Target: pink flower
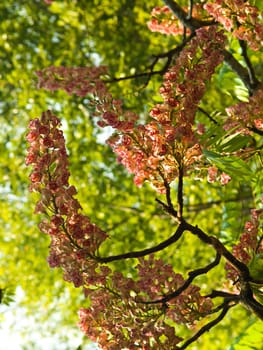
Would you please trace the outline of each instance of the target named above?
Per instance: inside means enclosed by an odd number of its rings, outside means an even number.
[[[39,135],[38,131],[34,130],[33,130],[29,132],[26,137],[27,141],[31,143],[32,142],[38,139]]]
[[[197,132],[199,135],[203,135],[204,134],[206,130],[205,129],[205,125],[201,123],[198,123],[197,126]]]
[[[107,235],[95,225],[91,223],[88,217],[79,214],[81,207],[77,199],[73,197],[77,192],[75,186],[70,186],[68,182],[69,176],[68,163],[64,137],[62,131],[58,129],[61,121],[49,111],[42,113],[41,118],[31,121],[29,125],[30,131],[27,138],[31,145],[25,163],[33,165],[33,170],[30,176],[31,184],[29,189],[40,193],[41,197],[36,206],[35,213],[45,213],[50,218],[42,221],[39,226],[40,230],[51,237],[51,243],[50,254],[48,260],[51,267],[55,267],[60,266],[63,270],[65,279],[73,282],[76,287],[84,284],[84,272],[89,275],[90,263],[87,259],[88,255],[93,256],[102,242],[106,239]],[[82,252],[76,257],[78,250]],[[36,142],[36,134],[39,141],[40,142]]]
[[[212,183],[216,181],[217,177],[218,169],[214,166],[210,167],[208,169],[208,176],[207,181],[210,183]]]
[[[220,181],[222,185],[226,185],[230,180],[231,182],[231,177],[227,174],[223,172],[220,176]]]
[[[42,174],[39,172],[32,172],[30,176],[30,180],[34,183],[36,182],[40,182],[42,178]]]
[[[254,121],[255,127],[261,130],[262,128],[263,130],[263,119],[255,119]]]

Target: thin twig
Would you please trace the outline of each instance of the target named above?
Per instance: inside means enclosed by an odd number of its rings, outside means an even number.
[[[163,1],[180,21],[181,21],[184,26],[188,28],[193,32],[197,29],[206,26],[215,24],[215,21],[203,21],[193,18],[188,18],[188,15],[175,1],[171,0],[163,0]]]
[[[227,249],[216,237],[207,235],[206,233],[201,230],[198,226],[193,226],[190,224],[185,222],[185,226],[188,231],[195,235],[203,242],[211,246],[220,254],[225,257],[226,260],[237,269],[242,277],[243,281],[250,281],[251,277],[250,276],[249,270],[247,266],[236,258],[233,254],[228,251]]]
[[[230,305],[229,302],[225,302],[223,306],[223,309],[219,316],[212,321],[207,324],[200,329],[194,336],[189,339],[180,347],[178,347],[178,349],[183,350],[187,348],[188,346],[194,342],[202,335],[206,332],[207,332],[212,328],[222,321],[222,320],[225,316],[230,308],[235,305]]]
[[[241,40],[239,40],[239,43],[242,51],[242,55],[246,64],[247,68],[247,70],[250,81],[251,86],[255,88],[258,86],[259,82],[256,77],[254,70],[254,69],[250,60],[247,53],[247,46],[245,41]]]
[[[178,227],[175,233],[171,237],[157,245],[153,247],[149,248],[139,251],[130,252],[113,256],[106,257],[102,257],[96,256],[95,258],[98,262],[102,263],[106,263],[114,261],[122,260],[126,259],[143,257],[156,252],[164,249],[179,240],[183,233],[185,229],[184,223],[181,223]]]
[[[180,221],[183,217],[183,166],[181,165],[179,165],[178,183],[177,199],[178,205],[178,218]]]
[[[155,200],[162,206],[165,211],[166,212],[173,217],[177,218],[177,214],[178,215],[176,210],[173,207],[172,205],[172,207],[168,205],[159,199],[157,197]]]
[[[109,80],[106,80],[103,82],[108,83],[117,82],[126,80],[135,79],[143,77],[146,77],[154,75],[163,75],[163,69],[161,69],[161,70],[145,72],[135,74],[122,77],[113,77],[113,78]]]
[[[151,77],[151,76],[156,75],[162,75],[161,76],[167,72],[173,60],[174,59],[178,57],[180,53],[188,42],[190,41],[193,36],[190,35],[187,39],[183,41],[183,43],[172,49],[167,52],[161,53],[157,55],[153,55],[154,60],[153,60],[152,64],[148,67],[148,71],[122,77],[113,77],[112,79],[103,81],[106,83],[110,83],[139,78],[147,77],[147,81],[144,85],[148,86],[147,85]],[[163,58],[167,58],[167,60],[162,69],[158,70],[154,70],[154,68],[158,61]]]
[[[250,76],[248,73],[247,69],[242,66],[234,57],[229,51],[225,50],[223,50],[224,60],[239,77],[242,81],[248,90],[251,96],[253,94],[257,86],[258,85],[251,84]]]
[[[204,115],[208,117],[208,119],[214,123],[215,125],[219,125],[219,123],[207,112],[201,107],[198,107],[198,110],[204,114]]]
[[[210,208],[214,205],[224,204],[227,203],[244,201],[253,200],[253,197],[251,196],[243,196],[245,197],[240,196],[242,197],[233,198],[218,200],[213,201],[205,203],[199,203],[186,206],[188,212],[202,211]]]
[[[151,301],[142,301],[142,303],[147,304],[159,304],[157,303],[165,304],[169,301],[180,295],[183,291],[187,289],[194,279],[198,276],[205,274],[220,263],[220,254],[217,253],[215,260],[211,263],[206,266],[206,267],[194,270],[189,272],[188,274],[189,276],[182,286],[175,291],[171,293],[170,293],[163,297],[159,299]]]

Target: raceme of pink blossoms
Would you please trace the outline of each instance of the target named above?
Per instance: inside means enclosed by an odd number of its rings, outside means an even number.
[[[86,257],[96,253],[101,243],[106,239],[107,235],[95,225],[90,222],[89,218],[80,213],[81,207],[79,203],[74,197],[77,192],[74,186],[70,186],[68,182],[69,177],[68,162],[65,146],[65,142],[62,131],[58,129],[61,121],[49,111],[43,113],[40,119],[35,119],[31,121],[29,127],[30,131],[27,135],[27,139],[30,144],[26,159],[26,165],[32,165],[33,169],[30,175],[31,184],[29,190],[41,193],[41,197],[36,206],[35,212],[49,215],[49,219],[44,219],[39,226],[42,231],[51,237],[50,253],[48,259],[48,261],[51,267],[59,266],[63,269],[65,280],[73,282],[76,287],[85,284],[89,279],[90,274],[94,278],[99,274],[95,272],[96,264],[92,261],[87,260]],[[81,272],[85,270],[85,275]]]
[[[256,258],[263,260],[263,237],[262,226],[260,226],[260,217],[263,213],[263,209],[252,209],[251,212],[251,219],[246,222],[245,226],[244,231],[241,236],[238,244],[233,247],[233,255],[242,262],[250,267],[250,272],[253,278],[262,278],[262,269],[260,272],[260,276],[253,276],[253,271],[255,272],[258,265],[258,269],[263,268],[255,261],[257,266],[251,266]],[[227,276],[228,278],[235,282],[238,280],[239,275],[236,269],[228,263],[226,264]]]
[[[167,35],[180,35],[184,34],[185,29],[182,24],[178,19],[172,12],[168,6],[164,6],[162,7],[156,7],[152,10],[151,15],[151,20],[147,24],[149,29],[153,32],[158,32]],[[202,17],[203,13],[203,4],[194,4],[192,11],[192,17],[198,19]],[[183,9],[187,12],[187,7]],[[185,31],[189,34],[190,30]]]
[[[223,127],[227,130],[233,129],[233,132],[237,133],[250,134],[251,132],[251,128],[255,128],[262,131],[263,129],[263,89],[258,89],[253,96],[249,98],[248,102],[241,102],[233,106],[226,109],[228,117]]]
[[[38,87],[48,89],[46,90],[54,91],[59,89],[64,90],[69,94],[75,94],[81,97],[83,97],[89,94],[100,93],[99,97],[103,96],[106,92],[105,86],[100,78],[100,76],[107,73],[107,69],[105,66],[95,67],[56,67],[52,66],[39,71],[37,71],[36,74],[38,78]]]
[[[237,38],[241,40],[245,40],[248,44],[251,49],[256,50],[260,49],[262,47],[263,39],[263,22],[262,15],[258,8],[249,4],[250,3],[242,0],[213,0],[205,4],[204,7],[209,14],[215,18],[215,20],[221,23],[227,31],[231,31],[232,35]]]
[[[80,327],[85,334],[91,339],[95,341],[101,340],[99,344],[102,349],[108,349],[125,348],[132,349],[136,346],[141,349],[164,349],[174,348],[182,339],[176,336],[174,328],[165,322],[170,319],[178,323],[192,325],[201,317],[209,313],[213,305],[211,299],[200,296],[198,287],[191,285],[182,293],[177,297],[170,300],[165,308],[162,304],[146,304],[142,301],[149,301],[159,299],[165,294],[181,286],[185,282],[182,276],[174,273],[171,266],[166,264],[160,259],[155,259],[152,255],[147,259],[140,259],[137,267],[138,271],[138,279],[135,281],[129,278],[125,278],[120,272],[115,272],[108,284],[106,291],[101,289],[89,290],[88,294],[92,301],[92,306],[87,309],[81,309],[79,313],[80,319]],[[111,291],[115,291],[112,298]]]
[[[231,182],[231,177],[227,174],[223,172],[222,171],[220,175],[217,167],[216,166],[212,166],[208,168],[207,173],[207,180],[209,183],[213,183],[217,181],[218,181],[222,184],[220,185],[226,185],[230,180]]]
[[[183,26],[172,13],[167,5],[163,7],[156,7],[152,10],[151,14],[152,18],[151,19],[148,23],[148,28],[153,32],[159,32],[163,34],[170,35],[184,34],[183,33],[184,29]]]

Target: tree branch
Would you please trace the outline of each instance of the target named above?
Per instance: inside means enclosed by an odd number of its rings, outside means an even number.
[[[258,85],[258,81],[255,82],[255,84],[251,83],[251,79],[249,74],[246,68],[243,67],[234,57],[231,53],[226,50],[223,50],[224,60],[239,77],[242,81],[248,90],[251,96],[253,94]]]
[[[187,289],[188,287],[196,277],[205,274],[213,268],[219,264],[221,256],[217,253],[215,260],[211,263],[206,266],[206,267],[194,270],[189,272],[188,274],[189,276],[182,286],[175,291],[169,294],[168,294],[162,298],[157,300],[149,301],[142,302],[142,303],[147,304],[155,304],[160,303],[165,304],[169,301],[180,295],[183,291]]]
[[[210,294],[206,295],[206,297],[213,298],[219,297],[223,297],[226,300],[240,300],[240,296],[238,294],[234,294],[222,291],[213,290]]]
[[[194,342],[202,335],[206,332],[207,332],[212,328],[222,321],[223,317],[224,318],[228,311],[233,305],[230,305],[229,302],[226,302],[222,304],[222,307],[223,309],[219,316],[212,321],[207,324],[200,329],[194,336],[189,339],[180,347],[178,347],[178,350],[183,350],[187,348],[188,346]]]
[[[164,211],[173,217],[177,218],[177,214],[178,215],[176,210],[174,210],[174,208],[168,205],[159,199],[157,197],[155,200],[163,207]]]
[[[225,299],[224,302],[208,312],[209,314],[210,315],[211,315],[218,312],[219,311],[223,308],[226,303],[230,303],[230,301],[232,306],[233,306],[238,304],[240,300],[240,298],[237,294],[235,297]]]
[[[208,119],[216,125],[219,125],[219,123],[211,116],[210,115],[208,112],[206,112],[203,108],[199,107],[198,106],[198,110],[204,114],[204,115],[208,117]]]
[[[169,183],[164,179],[164,183],[166,190],[166,198],[167,204],[164,208],[168,213],[177,218],[178,217],[178,213],[177,212],[174,208],[171,198],[171,192]],[[159,201],[156,198],[156,202],[157,200],[163,207],[164,203],[160,201]]]
[[[214,248],[220,255],[224,256],[227,261],[231,264],[238,270],[244,281],[249,281],[251,280],[248,267],[243,263],[237,259],[234,255],[229,252],[226,248],[216,237],[212,236],[210,236],[205,233],[197,226],[193,226],[189,223],[185,223],[186,229],[187,230],[197,236],[200,240],[209,245],[214,247]]]
[[[183,166],[181,165],[179,165],[178,183],[177,199],[178,205],[178,219],[181,220],[182,220],[183,216]]]
[[[247,70],[251,86],[252,87],[254,87],[254,89],[258,86],[259,82],[256,77],[252,64],[248,56],[247,51],[247,45],[245,41],[241,40],[239,40],[239,43],[242,51],[242,55],[246,64],[247,68]]]
[[[254,127],[248,127],[248,129],[257,134],[261,136],[263,136],[263,130],[257,129],[257,128],[253,126]]]
[[[145,82],[146,87],[152,75],[162,75],[166,73],[170,66],[173,59],[178,57],[180,53],[189,41],[191,40],[192,36],[190,35],[183,43],[172,49],[167,52],[161,53],[157,55],[153,55],[154,60],[153,60],[152,64],[148,67],[149,71],[135,74],[123,77],[118,77],[120,78],[114,77],[110,80],[106,80],[103,82],[108,83],[116,82],[120,81],[134,79],[145,77],[147,77],[147,81]],[[154,68],[158,61],[163,58],[167,58],[167,60],[162,69],[158,70],[154,70]]]
[[[108,83],[117,82],[126,80],[135,79],[143,77],[148,77],[154,75],[163,75],[164,73],[164,69],[159,70],[155,71],[152,70],[148,72],[144,72],[135,74],[122,77],[113,77],[113,78],[109,80],[106,80],[103,82]]]
[[[215,24],[215,21],[202,21],[188,16],[188,15],[175,1],[171,0],[163,0],[166,6],[170,7],[169,8],[177,18],[181,21],[184,26],[188,28],[193,32],[197,29],[201,27]]]
[[[156,252],[164,249],[178,240],[179,240],[185,230],[185,224],[183,221],[178,227],[174,235],[169,238],[168,239],[153,247],[149,248],[139,251],[130,252],[113,256],[106,257],[102,257],[96,256],[94,257],[98,262],[103,263],[107,263],[109,262],[121,260],[133,258],[137,258],[145,256]]]
[[[251,311],[255,314],[262,320],[263,320],[263,305],[261,305],[258,301],[254,299],[253,293],[249,283],[247,282],[242,282],[241,280],[241,287],[240,298],[241,302],[247,309]]]

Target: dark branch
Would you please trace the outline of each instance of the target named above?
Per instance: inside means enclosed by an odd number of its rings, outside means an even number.
[[[180,347],[177,348],[181,350],[188,348],[187,347],[194,342],[202,335],[206,332],[207,332],[212,328],[222,321],[223,317],[224,318],[228,311],[233,305],[230,305],[229,302],[224,302],[222,305],[223,310],[222,311],[219,316],[212,321],[207,324],[200,329],[194,336],[189,339]]]
[[[178,183],[177,199],[178,203],[178,216],[179,220],[182,220],[183,216],[183,174],[183,166],[181,165],[179,165]]]
[[[251,81],[250,76],[247,69],[242,66],[234,57],[231,53],[226,50],[224,50],[223,53],[225,62],[230,66],[233,71],[237,74],[244,84],[248,90],[250,94],[251,95],[252,95],[256,88],[258,84],[258,82],[255,83],[257,84],[252,84]]]
[[[206,267],[194,270],[189,272],[188,274],[189,276],[182,286],[175,291],[167,295],[160,299],[152,301],[146,301],[142,303],[149,304],[156,304],[160,303],[164,304],[169,301],[180,295],[183,291],[187,289],[188,287],[196,277],[205,274],[220,263],[220,254],[217,254],[215,260],[211,263],[206,266]]]
[[[249,283],[247,282],[242,283],[241,281],[241,289],[240,296],[241,302],[247,309],[251,311],[256,315],[262,320],[263,320],[263,305],[261,305],[258,301],[254,299],[253,293]]]
[[[190,17],[190,19],[188,15],[175,1],[171,0],[163,0],[163,1],[169,8],[177,18],[181,21],[184,26],[188,28],[193,32],[197,29],[201,27],[215,24],[215,22],[213,21],[203,21]]]
[[[218,312],[224,308],[224,306],[226,303],[230,303],[231,300],[231,305],[233,306],[238,304],[240,300],[239,296],[236,296],[235,298],[224,300],[224,302],[208,312],[209,314],[210,315],[211,315]]]
[[[248,127],[248,129],[257,134],[261,136],[263,136],[263,130],[257,129],[257,128],[253,126],[254,127]]]
[[[177,214],[178,215],[176,210],[174,210],[174,208],[168,205],[157,198],[155,200],[162,206],[165,212],[174,217],[177,218]]]
[[[247,46],[245,41],[241,40],[239,40],[239,43],[242,51],[242,55],[246,64],[247,68],[247,70],[251,86],[255,89],[259,84],[259,82],[256,77],[252,64],[248,56],[247,51]]]
[[[199,107],[198,106],[198,110],[204,114],[204,115],[208,117],[208,119],[216,125],[219,125],[219,123],[211,116],[210,115],[208,112],[206,112],[203,108]]]
[[[169,183],[165,180],[164,179],[164,183],[166,191],[166,198],[167,204],[164,208],[168,213],[177,218],[178,217],[178,213],[177,212],[174,208],[171,198],[171,192]],[[157,200],[163,207],[164,203],[160,201],[159,201],[156,198],[156,202]]]
[[[227,261],[231,264],[238,270],[244,281],[248,281],[250,280],[250,276],[248,266],[243,263],[237,259],[234,255],[229,252],[226,248],[216,237],[207,235],[207,234],[203,232],[200,228],[196,226],[192,226],[191,224],[187,223],[185,223],[186,229],[190,232],[197,236],[200,240],[209,245],[214,247],[214,248],[220,255],[224,256]]]
[[[150,77],[154,75],[163,75],[164,73],[164,69],[160,69],[162,70],[153,71],[153,70],[146,72],[139,73],[122,77],[116,78],[118,77],[113,77],[113,78],[109,80],[106,80],[103,82],[108,83],[117,82],[127,80],[140,78],[145,77]]]
[[[114,261],[128,259],[133,258],[137,258],[145,256],[156,252],[164,249],[177,241],[182,235],[185,230],[185,224],[183,221],[178,227],[176,231],[173,236],[162,242],[156,246],[139,251],[130,252],[118,255],[106,257],[100,257],[98,256],[94,257],[98,262],[102,263],[106,263]]]
[[[173,60],[178,57],[180,53],[189,41],[191,40],[192,36],[189,36],[183,43],[172,49],[167,52],[161,53],[157,55],[153,55],[154,60],[153,60],[152,64],[147,68],[150,69],[146,72],[139,73],[122,77],[116,78],[118,77],[113,77],[112,79],[104,81],[106,82],[104,83],[109,83],[127,80],[140,78],[147,77],[147,80],[145,84],[146,86],[153,75],[161,75],[161,76],[167,72]],[[162,69],[158,70],[154,70],[154,68],[158,61],[164,58],[168,59],[167,60]]]
[[[229,301],[232,300],[240,300],[240,296],[238,294],[234,294],[222,291],[213,290],[210,294],[206,295],[206,297],[213,298],[219,297],[224,298],[224,299]]]

